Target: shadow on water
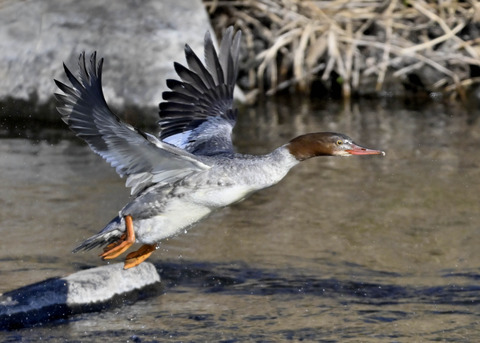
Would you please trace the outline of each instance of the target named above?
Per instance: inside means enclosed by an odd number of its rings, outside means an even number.
[[[63,139],[72,139],[72,133],[64,128],[67,126],[62,121],[56,109],[57,104],[55,100],[39,105],[34,105],[37,99],[28,100],[24,100],[8,98],[0,101],[0,139],[11,138],[20,138],[35,141],[43,140],[52,143],[56,143]],[[130,107],[120,110],[112,109],[116,113],[129,123],[148,131],[155,131],[157,109],[142,109],[135,107]],[[138,113],[152,114],[141,121],[138,120]]]
[[[307,294],[313,296],[327,296],[331,298],[344,299],[362,304],[377,305],[387,305],[408,302],[473,306],[480,304],[480,298],[478,294],[480,286],[475,283],[480,278],[480,274],[473,272],[459,275],[446,273],[444,277],[447,282],[444,286],[431,287],[405,286],[397,286],[394,280],[405,276],[396,273],[372,271],[366,269],[360,265],[349,264],[337,268],[344,270],[353,269],[356,276],[361,275],[376,279],[389,279],[392,283],[372,283],[363,281],[343,280],[332,278],[321,278],[317,275],[309,275],[296,270],[280,270],[254,269],[242,263],[221,264],[217,263],[203,263],[183,261],[182,263],[164,263],[155,265],[162,276],[162,281],[168,292],[175,292],[175,288],[179,286],[186,288],[192,287],[201,292],[237,295],[265,296],[272,295],[296,295]],[[448,283],[448,278],[462,278],[475,284],[465,286],[458,286]]]

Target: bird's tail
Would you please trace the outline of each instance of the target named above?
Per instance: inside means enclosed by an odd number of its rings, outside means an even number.
[[[98,246],[103,246],[111,243],[115,241],[123,234],[125,230],[125,226],[124,219],[118,216],[111,221],[107,224],[105,228],[95,235],[92,236],[73,249],[72,252],[75,253],[81,250],[90,250]]]

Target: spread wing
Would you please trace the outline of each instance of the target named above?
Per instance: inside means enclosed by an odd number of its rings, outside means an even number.
[[[188,45],[184,46],[188,68],[178,63],[174,64],[175,69],[181,80],[167,80],[167,86],[172,90],[163,93],[164,102],[160,103],[160,139],[196,155],[213,155],[225,152],[233,152],[231,133],[236,121],[237,110],[233,108],[233,94],[238,71],[238,62],[241,32],[239,31],[233,36],[233,27],[229,27],[225,33],[220,46],[218,56],[209,33],[206,33],[204,45],[205,63],[204,65]]]
[[[64,65],[66,75],[71,84],[71,88],[55,79],[55,83],[64,94],[55,94],[59,104],[57,108],[63,120],[78,136],[86,141],[93,151],[97,153],[113,166],[120,176],[127,176],[126,186],[132,187],[131,193],[134,194],[154,183],[171,182],[193,173],[210,168],[198,160],[194,155],[167,143],[162,142],[152,135],[143,132],[121,121],[109,108],[104,98],[101,83],[101,78],[103,59],[96,63],[96,53],[92,54],[87,68],[84,52],[79,57],[79,78],[74,77],[68,68]]]

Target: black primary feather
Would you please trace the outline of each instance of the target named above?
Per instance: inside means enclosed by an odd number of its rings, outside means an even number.
[[[175,145],[195,154],[213,154],[233,151],[231,140],[231,130],[235,124],[237,111],[233,107],[233,95],[238,69],[238,61],[241,32],[239,31],[234,35],[233,27],[229,27],[226,31],[220,45],[218,56],[209,32],[206,33],[204,41],[204,53],[205,63],[202,63],[198,57],[188,45],[185,46],[185,52],[188,68],[175,62],[174,67],[181,80],[167,80],[167,85],[170,90],[163,93],[163,102],[159,104],[160,128],[160,139]],[[218,130],[213,129],[210,125],[219,126]],[[182,133],[186,135],[179,138]]]

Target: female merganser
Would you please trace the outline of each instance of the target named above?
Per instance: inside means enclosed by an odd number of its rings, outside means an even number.
[[[157,247],[158,241],[183,231],[207,216],[214,210],[242,200],[254,192],[278,183],[290,169],[301,161],[317,156],[335,155],[339,156],[385,154],[381,151],[369,149],[356,144],[346,135],[328,132],[309,133],[298,137],[266,155],[257,156],[234,153],[231,135],[236,120],[237,110],[233,108],[233,93],[237,75],[241,31],[233,35],[233,27],[226,30],[217,54],[208,31],[204,40],[205,60],[204,65],[189,46],[185,44],[185,52],[188,68],[178,63],[173,63],[180,80],[167,80],[168,91],[163,93],[164,102],[160,103],[159,138],[139,130],[121,121],[109,108],[104,98],[101,84],[102,58],[97,65],[95,51],[91,56],[88,67],[83,52],[79,59],[79,79],[75,78],[64,63],[65,72],[72,86],[68,86],[56,80],[56,85],[66,94],[55,94],[59,102],[58,110],[64,122],[96,152],[114,167],[120,176],[127,176],[126,186],[131,188],[132,199],[105,228],[76,247],[73,251],[88,250],[101,245],[107,245],[100,256],[104,259],[114,259],[136,242],[144,244],[140,249],[127,255],[124,268],[131,268],[146,260]]]

